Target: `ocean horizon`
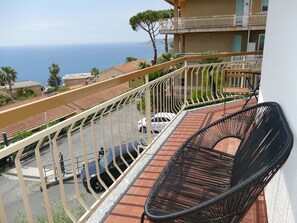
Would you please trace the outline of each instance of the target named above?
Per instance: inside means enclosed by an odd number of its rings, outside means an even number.
[[[39,82],[46,86],[50,74],[48,69],[52,63],[58,64],[60,68],[59,76],[62,77],[67,74],[80,73],[86,73],[96,66],[101,72],[113,66],[125,63],[125,59],[128,57],[134,57],[138,59],[148,60],[150,61],[153,57],[153,49],[150,42],[132,42],[128,43],[107,43],[85,44],[46,45],[18,46],[0,46],[0,67],[7,66],[11,67],[17,71],[17,81],[21,81],[30,80]],[[164,44],[157,44],[158,51],[158,55],[161,55],[164,51]]]

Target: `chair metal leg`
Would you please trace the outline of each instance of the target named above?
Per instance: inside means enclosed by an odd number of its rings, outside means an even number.
[[[141,216],[141,223],[144,223],[145,212],[143,212]]]

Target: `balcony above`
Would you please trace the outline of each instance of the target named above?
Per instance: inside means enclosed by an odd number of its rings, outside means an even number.
[[[258,13],[260,14],[240,15],[230,15],[208,16],[198,17],[178,18],[168,19],[160,21],[160,33],[163,34],[186,33],[209,32],[239,31],[252,30],[265,30],[267,14],[265,13]]]

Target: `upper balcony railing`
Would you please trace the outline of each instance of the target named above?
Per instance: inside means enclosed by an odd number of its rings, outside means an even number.
[[[180,112],[189,107],[223,100],[228,97],[232,97],[236,95],[224,94],[224,69],[231,68],[237,69],[242,68],[261,69],[261,59],[245,59],[237,61],[231,61],[232,56],[248,56],[261,54],[261,52],[246,53],[225,54],[206,56],[186,56],[178,59],[85,87],[53,96],[42,100],[8,110],[0,112],[0,127],[7,126],[19,121],[47,111],[58,106],[66,104],[72,101],[141,77],[145,78],[145,84],[139,87],[74,116],[18,142],[11,144],[0,151],[0,159],[5,159],[11,155],[15,156],[15,166],[20,193],[18,205],[25,211],[25,221],[32,222],[36,220],[35,216],[39,214],[44,215],[49,222],[54,222],[56,205],[50,199],[59,199],[69,218],[74,222],[85,222],[118,184],[158,137],[166,128],[163,122],[166,115],[151,119],[154,114],[161,113],[174,113],[176,118]],[[42,192],[36,192],[42,194],[40,203],[36,204],[36,200],[29,191],[30,184],[25,179],[25,169],[29,168],[40,180]],[[13,222],[15,216],[7,213],[7,201],[10,195],[4,191],[0,191],[0,222]],[[50,192],[47,186],[49,181],[55,181],[59,184],[57,197]],[[224,62],[209,64],[200,64],[201,59],[223,57]],[[73,193],[69,193],[69,185],[64,183],[64,178],[70,174],[73,178]],[[163,71],[163,76],[149,82],[150,74],[157,71]],[[30,162],[23,163],[20,156],[29,150],[31,151]],[[243,87],[247,84],[242,80],[235,80],[230,82],[236,87]],[[85,169],[85,180],[82,184],[79,175],[82,168]],[[41,204],[45,207],[44,212],[40,211],[36,212]],[[79,213],[75,211],[74,206],[80,209]],[[87,186],[88,194],[83,185]],[[63,153],[63,160],[60,159]]]
[[[160,20],[160,33],[173,31],[196,30],[203,29],[201,30],[210,29],[220,29],[233,28],[231,29],[238,28],[244,28],[248,29],[249,27],[266,26],[266,22],[267,14],[265,13],[257,13],[259,14],[233,15],[207,16],[202,17],[198,17],[176,18],[170,19]]]

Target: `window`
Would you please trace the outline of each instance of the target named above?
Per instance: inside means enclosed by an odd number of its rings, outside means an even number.
[[[168,118],[164,117],[162,117],[162,121],[165,122],[169,122],[170,120]]]
[[[258,43],[258,50],[263,50],[264,49],[265,35],[266,34],[259,34]]]
[[[268,10],[268,4],[269,0],[262,0],[262,12],[267,12]]]

